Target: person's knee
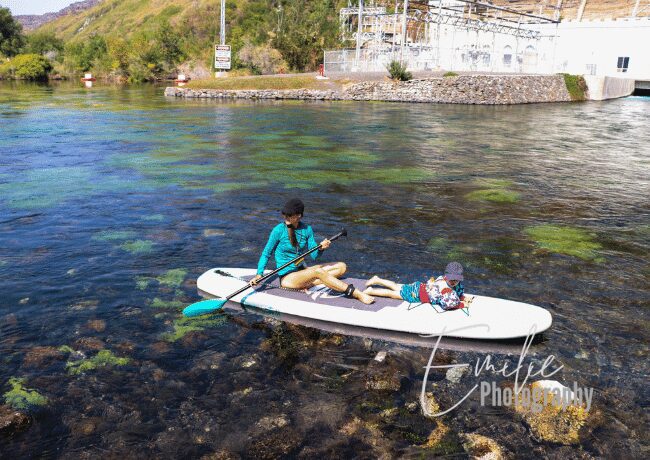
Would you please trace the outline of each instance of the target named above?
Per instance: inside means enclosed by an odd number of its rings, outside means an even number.
[[[338,262],[337,265],[337,271],[341,274],[345,273],[347,270],[347,266],[345,262]]]

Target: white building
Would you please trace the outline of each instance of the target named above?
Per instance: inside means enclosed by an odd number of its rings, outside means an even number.
[[[341,17],[350,33],[356,27],[352,38],[360,37],[358,49],[325,52],[325,72],[382,71],[391,60],[402,60],[411,70],[436,70],[549,74],[561,72],[601,76],[615,76],[650,81],[650,17],[636,18],[559,22],[559,9],[552,15],[533,15],[469,0],[435,0],[428,2],[428,8],[422,8],[423,2],[416,3],[419,9],[408,9],[405,18],[402,1],[396,3],[397,10],[391,13],[371,7],[363,12],[362,28],[357,25],[358,7],[349,7]]]

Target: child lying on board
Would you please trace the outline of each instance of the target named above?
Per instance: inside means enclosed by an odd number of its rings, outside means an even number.
[[[444,275],[436,278],[432,277],[426,283],[416,282],[409,284],[400,284],[374,276],[365,283],[367,287],[364,292],[372,296],[385,297],[402,300],[412,303],[429,303],[433,305],[438,305],[445,310],[464,308],[474,297],[464,295],[463,276],[463,266],[457,262],[452,262],[447,265]],[[381,286],[381,288],[373,287],[374,286]]]

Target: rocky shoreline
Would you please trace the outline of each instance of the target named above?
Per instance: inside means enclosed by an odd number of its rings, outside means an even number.
[[[571,98],[562,75],[541,76],[523,75],[465,75],[461,76],[415,79],[405,82],[383,81],[364,81],[343,86],[340,90],[321,90],[307,89],[285,90],[242,90],[192,89],[180,87],[166,87],[165,96],[174,97],[209,99],[246,99],[341,100],[402,102],[499,105],[551,102],[569,102]]]

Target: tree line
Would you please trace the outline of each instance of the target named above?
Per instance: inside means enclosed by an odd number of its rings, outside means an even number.
[[[218,35],[218,22],[215,16],[216,3],[204,11],[196,11],[171,23],[169,14],[164,15],[151,27],[128,34],[101,35],[95,34],[82,40],[78,39],[65,42],[52,32],[40,31],[25,35],[20,25],[6,8],[0,8],[0,55],[5,57],[0,64],[0,76],[30,79],[44,79],[51,73],[70,75],[91,71],[97,75],[130,82],[150,81],[171,76],[183,62],[198,62],[212,71],[212,45]],[[315,70],[322,61],[323,50],[339,47],[338,9],[345,0],[250,0],[246,2],[227,1],[227,42],[233,48],[233,68],[256,74]]]

